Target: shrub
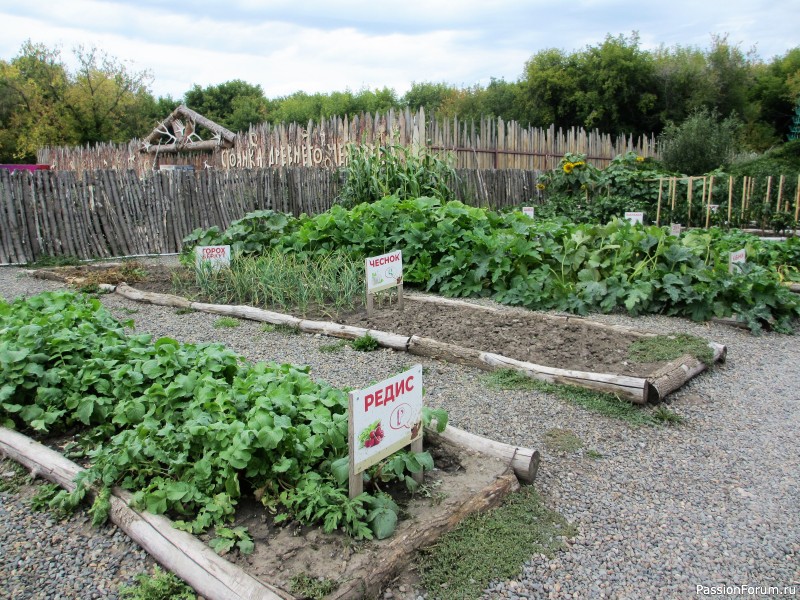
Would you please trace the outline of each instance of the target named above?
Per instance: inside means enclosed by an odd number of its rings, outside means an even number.
[[[739,133],[741,129],[741,122],[733,115],[721,121],[716,110],[709,111],[704,108],[694,112],[680,125],[669,122],[659,138],[659,149],[663,164],[667,169],[689,175],[697,175],[706,173],[731,161],[737,150]]]

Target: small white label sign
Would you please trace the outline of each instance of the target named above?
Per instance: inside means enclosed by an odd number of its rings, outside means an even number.
[[[670,234],[673,236],[680,236],[682,229],[682,225],[678,223],[672,223],[671,225]]]
[[[746,262],[746,249],[744,248],[738,251],[730,253],[729,268],[729,272],[732,273],[740,271],[741,269],[740,265],[745,264]]]
[[[625,219],[629,221],[632,224],[643,224],[644,218],[644,212],[625,212]]]
[[[402,254],[400,249],[392,252],[378,256],[366,258],[365,263],[367,286],[367,292],[370,293],[393,287],[402,282],[403,267],[402,264]]]
[[[522,213],[531,218],[535,218],[535,207],[522,207]]]
[[[350,397],[351,438],[349,442],[355,473],[361,472],[411,443],[422,435],[422,365],[416,365],[407,371],[364,389],[351,391]]]
[[[719,208],[719,205],[717,204],[710,204],[709,207],[711,212],[713,213],[717,213]]]
[[[230,268],[231,252],[229,244],[222,246],[199,246],[195,247],[196,262],[195,260],[196,267],[200,268],[206,265],[210,265],[215,270],[222,268]]]

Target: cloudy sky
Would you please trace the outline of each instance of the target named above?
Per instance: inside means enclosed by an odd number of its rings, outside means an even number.
[[[768,60],[800,44],[800,12],[797,0],[678,0],[656,2],[624,0],[406,0],[394,2],[351,0],[338,1],[300,0],[171,0],[52,0],[40,1],[0,0],[0,59],[13,59],[26,39],[60,48],[67,63],[76,44],[95,45],[138,71],[147,70],[153,75],[152,93],[180,98],[194,83],[204,87],[238,78],[261,86],[268,97],[277,97],[301,90],[311,93],[391,87],[402,95],[413,82],[444,82],[458,86],[485,84],[492,78],[519,79],[528,57],[547,47],[570,51],[601,43],[606,36],[639,32],[642,47],[652,49],[661,44],[709,47],[712,34],[728,34],[729,41]]]

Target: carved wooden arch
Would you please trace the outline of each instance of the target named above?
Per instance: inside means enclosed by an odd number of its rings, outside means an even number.
[[[185,151],[210,150],[217,148],[229,148],[233,146],[236,134],[181,104],[143,140],[140,151],[151,153],[173,153]],[[197,134],[197,125],[207,129],[213,133],[212,139],[204,140]]]

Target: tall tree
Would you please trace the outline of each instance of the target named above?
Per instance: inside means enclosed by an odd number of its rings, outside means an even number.
[[[242,80],[236,79],[216,85],[209,86],[202,88],[196,84],[184,94],[184,102],[191,109],[234,132],[247,130],[251,125],[263,122],[267,119],[268,105],[260,85],[252,85]]]

